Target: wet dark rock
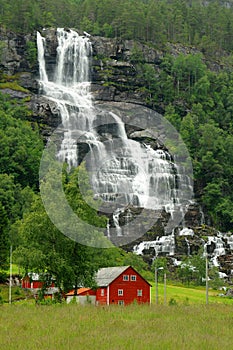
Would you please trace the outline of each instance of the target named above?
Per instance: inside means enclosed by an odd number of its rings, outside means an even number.
[[[3,94],[9,95],[11,98],[16,99],[22,99],[26,98],[30,96],[30,94],[26,93],[26,92],[14,90],[9,88],[3,88],[5,89],[1,89],[0,92]]]
[[[229,288],[226,292],[225,296],[230,297],[232,297],[233,299],[233,289],[231,288]]]

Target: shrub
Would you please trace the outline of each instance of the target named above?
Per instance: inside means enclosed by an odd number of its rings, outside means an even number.
[[[21,293],[20,289],[18,287],[14,292],[14,294],[19,296]]]
[[[172,297],[169,301],[169,306],[172,306],[177,305],[177,301],[173,298]]]
[[[7,279],[7,277],[8,277],[6,272],[4,271],[0,271],[0,283],[5,283]]]

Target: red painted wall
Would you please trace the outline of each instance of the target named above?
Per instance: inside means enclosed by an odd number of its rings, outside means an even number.
[[[39,281],[30,281],[30,278],[28,277],[26,277],[22,279],[22,288],[34,288],[32,289],[42,288],[43,284],[43,282]],[[55,286],[53,282],[50,287],[54,287]]]
[[[34,289],[38,288],[42,288],[43,286],[43,282],[39,281],[32,281],[31,288],[36,288]]]
[[[22,279],[21,286],[22,284],[22,288],[31,288],[31,284],[30,279],[29,277],[24,277],[26,278]]]
[[[150,285],[132,268],[130,267],[125,271],[116,279],[110,284],[109,289],[109,304],[118,304],[119,301],[123,301],[125,306],[126,305],[136,301],[139,303],[150,303]],[[123,277],[124,275],[129,275],[129,280],[124,282]],[[118,289],[123,289],[123,295],[121,296],[118,295]],[[137,291],[142,289],[142,296],[137,296]],[[136,281],[132,281],[131,278],[132,275],[136,276]]]
[[[97,304],[102,305],[108,304],[107,303],[107,294],[108,288],[106,287],[101,287],[96,290],[96,300]]]

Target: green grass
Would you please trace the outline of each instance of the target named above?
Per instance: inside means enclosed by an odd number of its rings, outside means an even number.
[[[180,306],[132,305],[125,307],[114,306],[102,307],[71,305],[41,306],[29,305],[22,305],[0,306],[0,340],[1,348],[5,350],[25,350],[29,349],[42,350],[78,349],[125,350],[173,350],[194,349],[209,350],[232,349],[232,332],[233,324],[232,307],[228,305],[200,305]]]
[[[13,264],[12,265],[12,274],[15,275],[21,274],[23,272],[22,268],[21,271],[18,266],[19,265]],[[9,267],[7,271],[6,271],[9,276],[10,273],[10,269]]]
[[[16,301],[28,299],[32,298],[31,292],[23,290],[22,288],[17,286],[13,286],[11,292],[11,298],[12,302],[16,302]],[[0,285],[0,296],[1,296],[4,303],[8,303],[9,301],[9,286],[7,285]]]
[[[172,285],[167,285],[166,292],[166,300],[168,305],[171,299],[174,299],[178,305],[197,304],[206,304],[206,292],[205,287],[188,287]],[[229,298],[221,297],[218,295],[222,292],[215,290],[209,289],[208,294],[208,300],[210,304],[229,304],[233,306],[233,299]],[[158,285],[159,297],[159,304],[164,304],[164,287],[163,283]],[[152,294],[151,292],[152,303],[155,303],[155,291],[154,284],[152,284]]]
[[[113,350],[187,350],[209,350],[232,349],[233,307],[233,299],[218,297],[218,291],[209,290],[209,305],[205,305],[205,288],[186,288],[181,286],[167,285],[166,294],[167,305],[163,305],[164,301],[164,285],[159,283],[159,305],[155,305],[155,289],[153,284],[152,291],[152,305],[132,305],[124,307],[114,306],[96,307],[92,305],[83,306],[71,304],[43,305],[36,305],[32,298],[25,301],[16,301],[26,294],[21,290],[20,296],[18,287],[12,287],[12,295],[14,302],[10,305],[6,304],[0,305],[0,339],[1,349],[8,350],[30,350],[56,350],[90,349]],[[6,302],[8,299],[8,286],[0,286],[2,294]],[[168,305],[171,299],[175,300],[177,305]]]

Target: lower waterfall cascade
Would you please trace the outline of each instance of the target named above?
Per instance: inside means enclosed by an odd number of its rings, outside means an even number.
[[[150,241],[143,241],[133,246],[133,252],[142,256],[150,254],[152,260],[162,256],[170,257],[173,265],[176,266],[180,266],[182,262],[181,259],[184,255],[188,257],[192,255],[191,253],[192,245],[194,239],[199,243],[199,247],[203,246],[204,240],[190,228],[185,227],[177,230],[170,235],[158,237],[156,240]],[[233,233],[222,233],[219,230],[215,236],[206,236],[206,243],[208,254],[209,265],[218,268],[220,278],[226,278],[232,274],[233,270],[229,269],[232,263],[233,243]],[[182,252],[178,252],[176,244],[177,237],[183,238],[184,244]],[[204,248],[203,257],[206,254]],[[231,257],[229,262],[228,263],[229,257]]]
[[[118,113],[117,108],[105,110],[100,105],[96,106],[91,91],[91,71],[92,47],[89,35],[79,35],[76,31],[69,29],[57,28],[57,49],[56,62],[53,68],[53,74],[47,72],[46,51],[48,43],[42,33],[37,32],[37,42],[38,52],[40,93],[49,100],[56,104],[62,119],[62,140],[57,153],[57,159],[68,164],[68,168],[77,167],[81,162],[85,161],[93,191],[95,197],[101,200],[109,218],[106,230],[106,236],[110,239],[114,236],[120,237],[130,235],[132,231],[138,230],[136,225],[130,231],[129,226],[135,219],[131,208],[143,208],[147,210],[145,216],[149,211],[160,212],[164,209],[171,217],[175,217],[175,211],[179,212],[179,220],[182,219],[185,209],[192,200],[192,182],[183,169],[166,147],[153,148],[149,142],[140,142],[136,139],[130,138],[126,130],[127,123]],[[172,254],[173,249],[168,242],[169,248],[163,248]],[[143,223],[137,223],[138,227]],[[85,147],[86,152],[82,153]]]

